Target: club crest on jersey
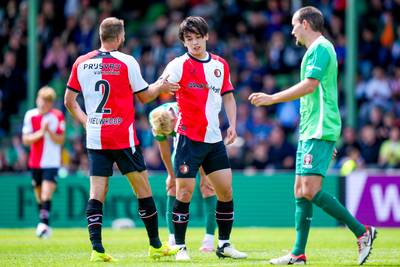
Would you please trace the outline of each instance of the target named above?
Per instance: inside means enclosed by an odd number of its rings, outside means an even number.
[[[303,168],[308,168],[308,169],[312,168],[312,166],[313,156],[310,154],[305,154],[303,160]]]
[[[215,69],[214,71],[214,75],[219,78],[221,75],[221,71],[219,69]]]
[[[180,173],[185,174],[187,174],[189,171],[189,166],[185,164],[182,164],[179,169],[180,171]]]

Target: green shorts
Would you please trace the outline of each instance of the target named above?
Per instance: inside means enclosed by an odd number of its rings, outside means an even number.
[[[316,175],[320,175],[325,178],[328,167],[331,161],[333,152],[335,147],[335,142],[331,141],[322,140],[316,139],[307,139],[298,142],[298,146],[296,154],[296,175],[301,176]]]

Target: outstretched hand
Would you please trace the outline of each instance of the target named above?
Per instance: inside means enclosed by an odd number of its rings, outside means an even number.
[[[257,107],[262,106],[268,106],[274,104],[273,102],[272,95],[270,95],[263,93],[257,92],[259,93],[252,93],[248,98],[248,99],[251,103]]]
[[[227,130],[227,135],[224,141],[225,145],[229,145],[233,143],[236,139],[237,138],[237,134],[235,128],[231,127],[230,126]]]
[[[159,81],[161,88],[161,92],[166,93],[168,93],[174,95],[176,91],[180,88],[180,85],[177,83],[173,83],[168,81],[169,75],[168,73],[167,75],[159,80]]]

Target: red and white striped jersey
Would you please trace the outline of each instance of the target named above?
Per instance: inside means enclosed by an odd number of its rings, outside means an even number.
[[[134,99],[133,94],[148,89],[148,84],[142,77],[138,62],[131,56],[118,51],[106,52],[96,50],[78,58],[74,64],[72,70],[67,86],[68,89],[77,92],[82,92],[84,99],[86,112],[88,119],[86,124],[87,138],[87,148],[92,149],[110,149],[115,150],[119,149],[132,148],[139,144],[134,123]]]
[[[176,131],[192,140],[208,143],[215,143],[222,140],[221,131],[219,127],[219,113],[221,109],[222,101],[222,95],[233,91],[234,89],[231,83],[229,67],[226,61],[222,58],[209,52],[207,60],[199,60],[187,53],[176,58],[169,63],[164,71],[163,76],[169,75],[168,81],[172,82],[176,82],[180,84],[180,89],[176,92],[176,97],[180,113],[178,120]]]
[[[46,133],[43,137],[36,142],[30,145],[29,161],[28,166],[31,168],[59,168],[61,164],[61,155],[62,145],[54,143],[48,133]],[[28,134],[33,133],[41,129],[41,125],[46,122],[48,123],[49,130],[58,134],[62,134],[65,130],[65,125],[64,116],[62,112],[56,109],[51,110],[45,114],[40,114],[37,108],[26,111],[22,132],[22,134]]]

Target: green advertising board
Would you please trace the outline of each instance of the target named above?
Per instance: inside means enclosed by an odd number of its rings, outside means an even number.
[[[233,187],[235,211],[235,226],[276,227],[285,227],[294,225],[293,173],[268,175],[260,174],[248,176],[241,173],[234,173],[233,182]],[[23,175],[0,175],[0,227],[34,227],[38,221],[37,208],[32,189],[30,176],[28,173]],[[85,207],[89,196],[89,179],[85,176],[70,176],[58,181],[58,187],[53,200],[51,216],[51,223],[53,227],[86,227]],[[113,220],[120,218],[130,218],[138,226],[143,226],[137,212],[137,201],[133,194],[128,182],[122,175],[117,175],[110,178],[109,189],[105,203],[103,222],[105,226],[111,226]],[[152,173],[149,178],[151,183],[154,197],[159,213],[159,226],[165,226],[166,195],[165,188],[165,173]],[[196,188],[190,207],[190,226],[202,226],[204,221],[203,202],[198,188]],[[313,226],[334,226],[338,224],[318,208],[314,208]],[[325,177],[324,182],[324,189],[336,196],[338,195],[338,177]]]

